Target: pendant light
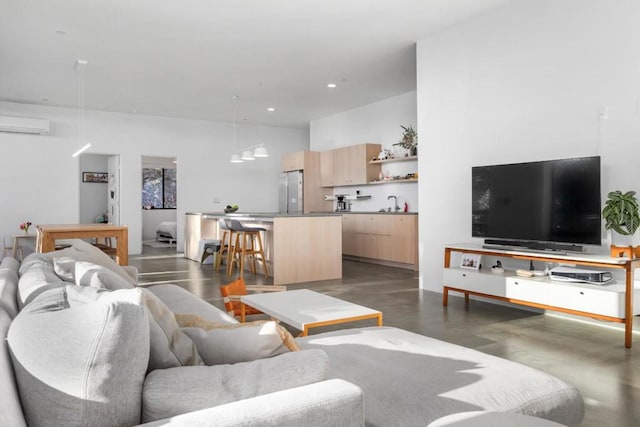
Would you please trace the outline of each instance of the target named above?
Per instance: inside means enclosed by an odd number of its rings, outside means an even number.
[[[74,67],[78,73],[78,142],[82,143],[84,139],[85,135],[84,129],[85,125],[84,103],[85,101],[85,69],[88,64],[87,60],[78,59],[75,63]],[[72,157],[76,157],[91,147],[91,143],[87,143],[71,155]]]
[[[252,151],[249,149],[243,151],[241,159],[243,160],[250,161],[255,160],[255,158]]]
[[[265,148],[263,144],[260,144],[254,151],[254,157],[258,158],[262,158],[269,157],[268,150],[267,152],[266,146]]]
[[[236,131],[236,125],[237,107],[238,95],[234,95],[233,98],[234,102],[233,121],[233,148],[234,154],[232,154],[230,161],[232,163],[243,163],[243,160],[237,152]]]

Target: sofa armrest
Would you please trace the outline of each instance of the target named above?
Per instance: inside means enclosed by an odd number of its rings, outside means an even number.
[[[266,426],[291,427],[303,426],[308,427],[341,426],[364,426],[364,403],[362,391],[358,386],[340,379],[334,379],[280,391],[188,413],[144,424],[145,427],[171,426],[198,427],[212,426],[219,427],[262,427]]]
[[[122,266],[122,269],[136,282],[134,283],[138,283],[138,268],[134,266],[126,265],[128,266]]]

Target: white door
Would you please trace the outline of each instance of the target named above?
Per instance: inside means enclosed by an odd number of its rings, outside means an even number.
[[[109,223],[116,225],[120,225],[120,173],[119,156],[115,155],[108,158],[108,188],[107,190]]]

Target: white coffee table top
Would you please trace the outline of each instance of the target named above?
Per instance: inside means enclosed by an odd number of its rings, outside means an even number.
[[[306,289],[298,290],[247,295],[241,297],[242,302],[263,312],[268,315],[292,326],[302,331],[306,331],[310,327],[346,322],[369,318],[378,318],[381,326],[382,312]]]

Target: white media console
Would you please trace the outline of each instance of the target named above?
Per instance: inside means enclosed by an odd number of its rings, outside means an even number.
[[[546,253],[536,253],[514,250],[487,249],[477,245],[465,244],[445,245],[443,281],[443,305],[448,306],[448,291],[464,292],[465,302],[469,302],[469,295],[475,295],[538,308],[562,312],[625,324],[625,347],[632,348],[633,315],[640,314],[640,292],[634,298],[634,288],[640,289],[640,284],[636,285],[634,279],[634,270],[640,267],[640,259],[614,258],[607,255],[598,255],[582,253],[572,254]],[[505,269],[503,273],[493,273],[490,265],[483,261],[484,267],[478,270],[460,268],[451,263],[452,253],[483,255],[488,260],[496,257],[504,262],[522,263],[533,262],[569,264],[584,268],[594,267],[600,270],[610,270],[619,276],[620,280],[604,286],[581,283],[552,281],[547,277],[537,277],[525,278],[517,276],[514,270]]]

